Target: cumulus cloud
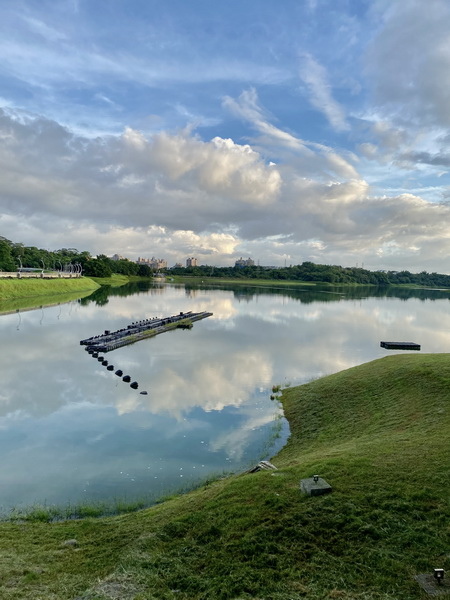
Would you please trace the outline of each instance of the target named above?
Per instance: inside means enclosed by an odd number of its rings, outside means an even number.
[[[44,244],[51,249],[68,245],[110,255],[117,251],[131,258],[148,255],[158,255],[173,263],[195,254],[203,264],[231,264],[240,255],[254,255],[264,264],[296,263],[305,260],[351,264],[355,253],[366,256],[366,264],[379,264],[389,256],[388,249],[397,248],[396,256],[413,253],[421,259],[435,252],[438,244],[450,251],[450,238],[445,224],[450,216],[450,207],[445,204],[434,205],[417,196],[404,194],[391,197],[376,197],[347,158],[322,145],[305,142],[291,134],[284,138],[281,130],[271,125],[254,92],[226,102],[238,114],[251,120],[258,130],[286,144],[284,158],[275,165],[253,145],[237,143],[229,138],[216,137],[204,142],[190,128],[173,133],[163,132],[148,136],[128,126],[121,135],[87,139],[48,119],[4,109],[0,114],[0,195],[1,203],[0,226],[7,238],[42,246],[42,232],[46,231]],[[415,158],[425,161],[429,156]]]

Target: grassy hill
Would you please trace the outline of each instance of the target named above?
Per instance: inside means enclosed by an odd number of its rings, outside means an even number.
[[[90,294],[101,286],[89,278],[84,278],[62,279],[42,279],[38,278],[8,279],[4,278],[0,279],[0,314],[36,308],[42,306],[51,306],[70,301]]]
[[[403,354],[381,359],[283,392],[283,405],[292,430],[289,443],[273,461],[279,471],[240,475],[217,481],[184,496],[173,498],[155,507],[119,517],[54,523],[2,523],[0,527],[0,594],[1,598],[108,600],[112,599],[253,600],[339,599],[352,600],[408,600],[425,598],[413,576],[440,567],[450,570],[450,355]],[[300,479],[318,473],[335,489],[331,495],[311,498],[299,493]]]
[[[11,279],[0,279],[0,300],[11,300],[17,298],[48,296],[56,294],[65,294],[97,289],[99,285],[89,278],[81,277],[83,278],[64,279],[47,279],[33,278]]]

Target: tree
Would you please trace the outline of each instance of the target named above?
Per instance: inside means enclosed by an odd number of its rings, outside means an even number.
[[[11,251],[11,244],[5,239],[0,239],[0,270],[9,272],[17,270],[17,267],[12,256]]]
[[[138,270],[137,274],[142,277],[151,277],[152,275],[152,270],[148,265],[144,264],[139,264],[138,266]]]

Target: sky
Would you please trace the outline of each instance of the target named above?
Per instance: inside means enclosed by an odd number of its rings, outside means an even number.
[[[49,249],[72,248],[110,256],[116,253],[133,260],[154,257],[166,259],[170,266],[194,255],[200,264],[228,266],[241,256],[261,265],[286,266],[308,262],[368,268],[449,273],[450,237],[450,3],[446,0],[253,0],[189,0],[1,0],[0,13],[0,235],[17,242]]]

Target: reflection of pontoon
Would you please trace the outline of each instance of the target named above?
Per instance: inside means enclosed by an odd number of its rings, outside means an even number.
[[[193,322],[199,320],[212,316],[212,313],[206,311],[197,313],[190,311],[186,313],[181,312],[177,315],[161,318],[152,318],[132,323],[125,328],[112,332],[107,330],[102,334],[80,341],[80,344],[86,346],[86,350],[92,354],[95,352],[108,352],[118,348],[166,331],[176,328],[187,328],[191,326]]]

